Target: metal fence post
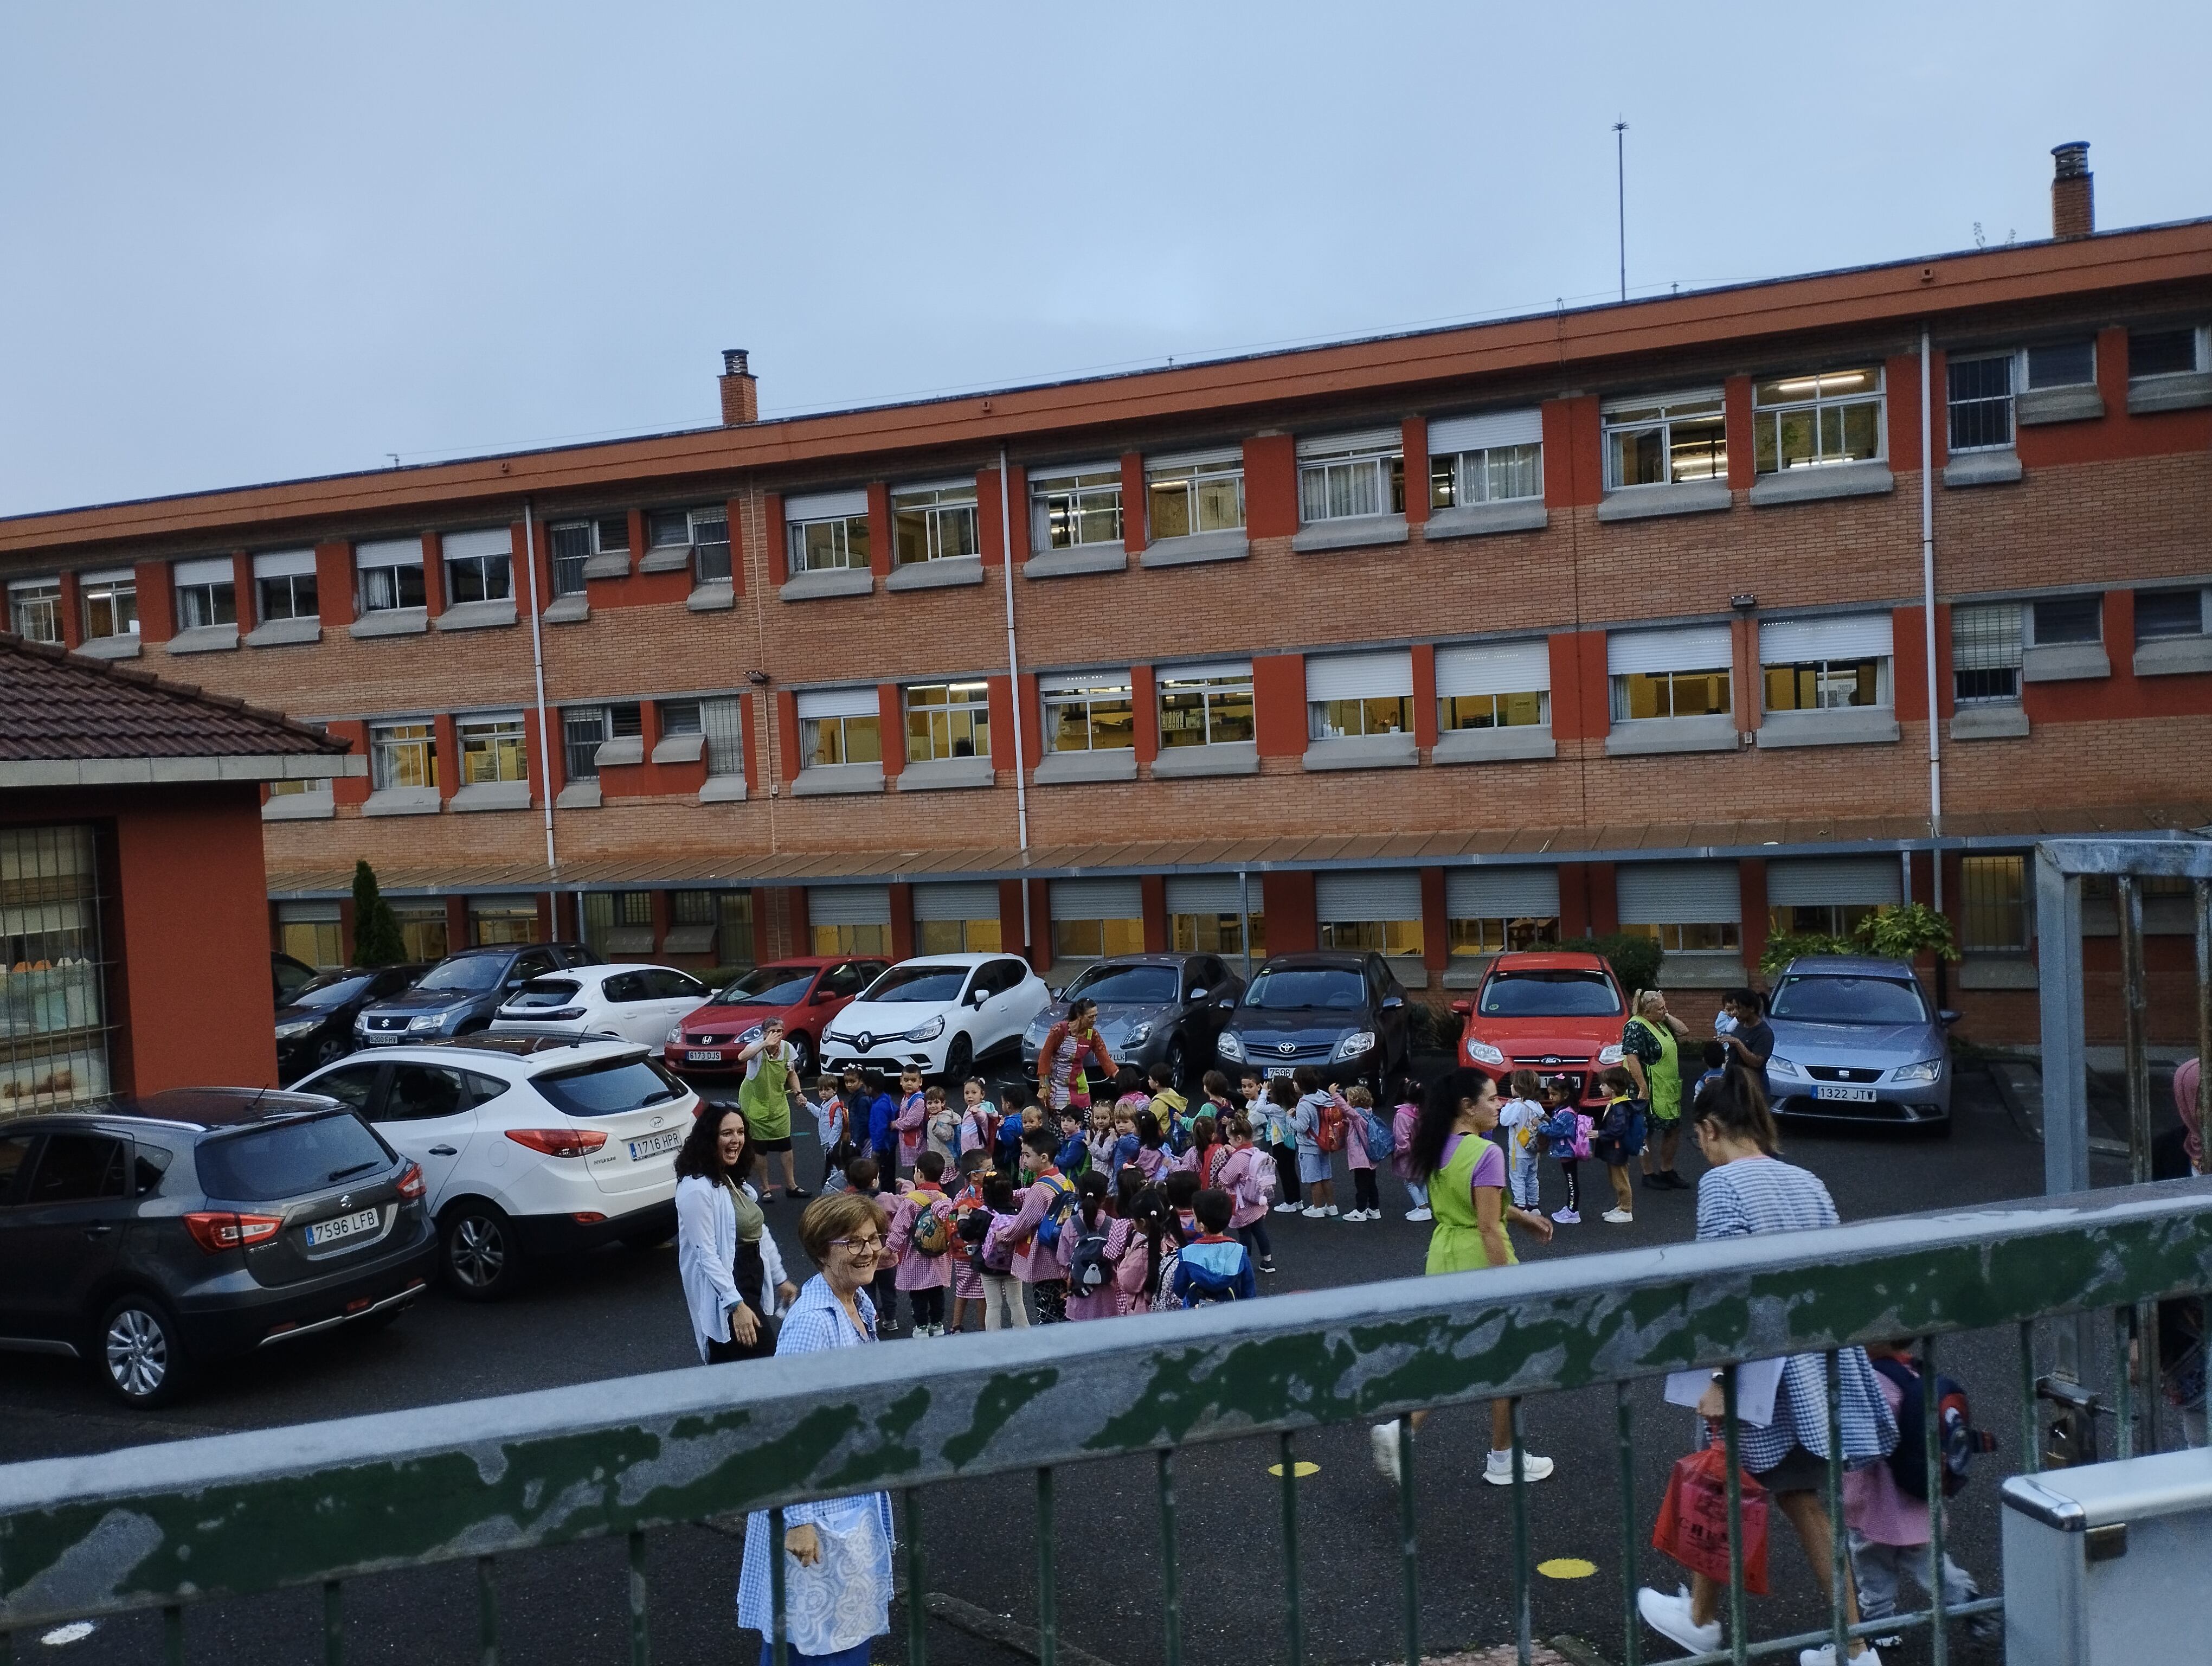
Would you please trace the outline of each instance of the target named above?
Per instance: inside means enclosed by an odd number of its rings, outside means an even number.
[[[2035,929],[2038,949],[2045,1193],[2052,1195],[2087,1190],[2089,1185],[2084,1013],[2081,985],[2081,883],[2078,875],[2065,873],[2047,846],[2038,846],[2035,861]],[[2086,1361],[2094,1357],[2094,1317],[2086,1312],[2055,1325],[2056,1374],[2081,1383]]]

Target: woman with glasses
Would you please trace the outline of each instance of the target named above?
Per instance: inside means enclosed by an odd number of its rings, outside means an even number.
[[[707,1107],[697,1116],[675,1159],[679,1274],[702,1360],[708,1363],[769,1357],[776,1349],[770,1321],[795,1295],[750,1177],[757,1158],[746,1120],[737,1109]]]
[[[785,1558],[787,1639],[791,1666],[866,1666],[872,1638],[888,1633],[892,1590],[893,1521],[887,1492],[787,1506],[781,1553]],[[780,1357],[872,1344],[877,1341],[875,1309],[867,1291],[884,1253],[889,1221],[880,1205],[863,1193],[849,1191],[817,1197],[805,1208],[799,1227],[803,1246],[821,1271],[804,1286],[784,1320],[775,1352]],[[738,1623],[763,1633],[762,1666],[773,1666],[772,1581],[768,1511],[749,1516],[738,1600]]]

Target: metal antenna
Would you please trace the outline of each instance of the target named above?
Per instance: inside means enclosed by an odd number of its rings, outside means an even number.
[[[1617,234],[1620,255],[1620,297],[1623,304],[1626,301],[1625,214],[1625,135],[1628,126],[1625,120],[1617,120],[1612,126],[1616,137],[1617,188]]]

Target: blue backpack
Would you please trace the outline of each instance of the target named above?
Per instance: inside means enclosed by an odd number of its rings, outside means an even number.
[[[1036,1240],[1042,1248],[1056,1251],[1064,1225],[1071,1215],[1076,1197],[1075,1189],[1061,1176],[1045,1177],[1044,1183],[1051,1186],[1054,1195],[1036,1231]]]
[[[1362,1107],[1359,1111],[1364,1119],[1363,1134],[1369,1158],[1378,1166],[1392,1155],[1395,1147],[1395,1139],[1391,1123],[1384,1119],[1371,1107]]]

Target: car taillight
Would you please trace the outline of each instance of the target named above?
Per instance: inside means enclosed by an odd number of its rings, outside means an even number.
[[[507,1139],[544,1154],[559,1158],[577,1158],[600,1148],[606,1143],[606,1134],[600,1130],[563,1128],[527,1128],[505,1130]]]
[[[183,1219],[192,1237],[205,1253],[214,1254],[234,1248],[250,1247],[269,1241],[283,1229],[283,1217],[224,1212],[195,1212],[185,1213]]]
[[[426,1189],[424,1177],[419,1164],[410,1164],[410,1167],[399,1178],[397,1183],[398,1191],[403,1198],[413,1199],[422,1197]]]

